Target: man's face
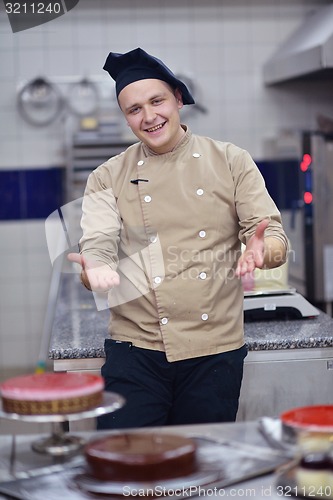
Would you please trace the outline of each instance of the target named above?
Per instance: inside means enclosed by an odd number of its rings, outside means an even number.
[[[134,82],[126,86],[120,93],[118,99],[121,108],[133,133],[144,143],[156,153],[161,154],[171,151],[183,136],[184,132],[180,125],[180,120],[179,111],[183,106],[180,92],[173,93],[172,89],[166,82],[156,79],[146,79]]]

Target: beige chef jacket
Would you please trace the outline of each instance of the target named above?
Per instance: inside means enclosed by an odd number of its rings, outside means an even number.
[[[109,305],[111,312],[109,331],[113,339],[132,342],[136,346],[165,352],[168,360],[173,361],[228,351],[239,348],[244,344],[243,327],[243,292],[241,280],[234,276],[241,245],[254,233],[257,224],[264,218],[271,218],[265,234],[279,238],[287,245],[287,239],[281,225],[280,213],[266,190],[263,178],[248,152],[230,143],[221,142],[192,134],[184,125],[187,134],[172,152],[157,156],[142,143],[133,144],[123,153],[108,160],[90,174],[83,201],[81,252],[88,258],[104,262],[120,273],[120,285],[109,292]]]

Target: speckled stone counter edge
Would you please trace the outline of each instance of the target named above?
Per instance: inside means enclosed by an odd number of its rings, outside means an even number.
[[[87,291],[79,282],[78,277],[72,274],[63,274],[55,310],[53,328],[49,351],[49,358],[54,360],[69,359],[104,358],[104,341],[108,336],[108,326],[110,314],[108,310],[97,311],[91,292]],[[313,318],[286,320],[278,320],[246,322],[244,327],[245,335],[245,343],[250,351],[261,351],[333,347],[333,318],[320,311],[319,317]]]

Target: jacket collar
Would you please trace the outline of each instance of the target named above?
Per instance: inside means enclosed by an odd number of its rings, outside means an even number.
[[[150,149],[146,144],[142,143],[142,147],[144,154],[146,157],[151,156],[161,156],[165,157],[168,155],[172,155],[185,147],[189,142],[191,138],[192,134],[190,130],[187,125],[185,125],[181,124],[181,126],[185,131],[185,133],[181,140],[178,142],[172,151],[163,154],[159,154]]]

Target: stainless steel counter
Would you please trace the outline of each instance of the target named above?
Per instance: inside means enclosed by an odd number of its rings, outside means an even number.
[[[276,487],[279,483],[279,476],[277,471],[281,466],[289,463],[290,459],[279,452],[270,448],[258,429],[258,422],[199,425],[155,428],[154,430],[160,432],[175,433],[218,441],[227,448],[228,455],[221,458],[221,468],[225,467],[226,462],[230,464],[234,461],[236,466],[225,471],[222,479],[208,484],[205,489],[199,490],[194,487],[190,490],[192,496],[214,497],[229,496],[237,497],[267,498],[276,499],[281,498],[281,493],[277,491]],[[29,479],[18,479],[14,482],[0,482],[0,493],[9,492],[17,498],[23,500],[41,500],[47,498],[51,500],[67,499],[71,500],[97,498],[76,488],[72,479],[77,472],[85,472],[85,462],[80,452],[78,456],[63,460],[64,472],[59,471]],[[16,436],[16,459],[12,466],[12,472],[17,473],[24,470],[38,468],[46,465],[55,466],[61,466],[61,460],[34,453],[31,448],[31,444],[38,436]],[[8,480],[12,442],[12,436],[0,436],[0,462],[1,466],[0,481]],[[102,436],[100,432],[79,434],[87,440]],[[244,468],[244,457],[238,462],[237,453],[242,453],[249,465]],[[186,491],[174,496],[172,498],[188,498]],[[79,469],[73,469],[74,465],[80,464],[81,459],[81,465]],[[259,465],[261,459],[267,466]],[[241,473],[247,479],[239,479]],[[140,432],[147,432],[149,429],[141,429]],[[101,499],[108,497],[101,495]]]

